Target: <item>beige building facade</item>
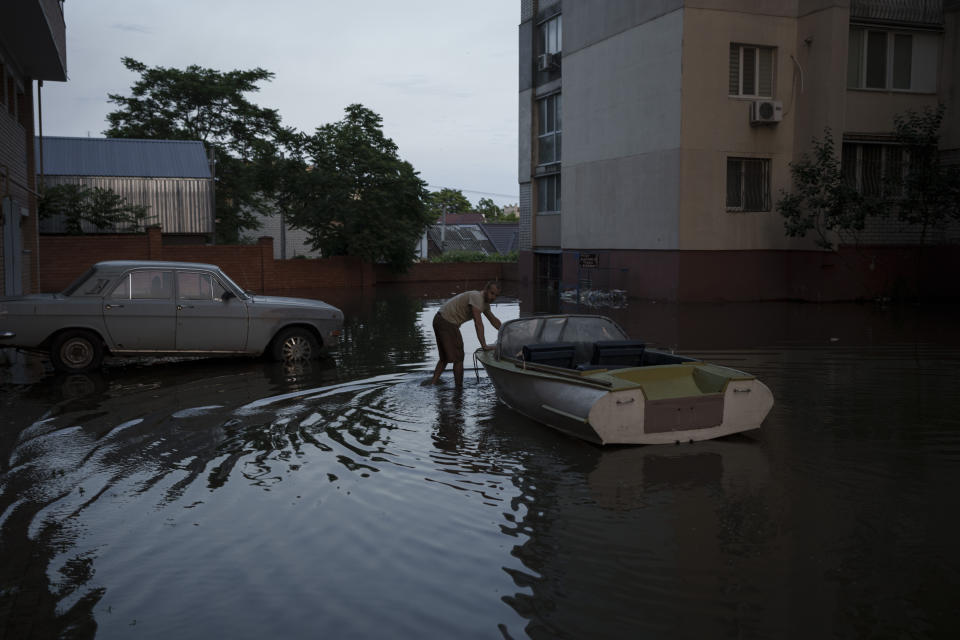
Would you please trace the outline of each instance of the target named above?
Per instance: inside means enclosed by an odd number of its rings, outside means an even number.
[[[521,277],[536,289],[625,288],[630,296],[681,300],[815,298],[845,297],[834,285],[815,282],[825,263],[837,257],[818,249],[810,238],[788,238],[775,201],[791,187],[790,164],[810,150],[812,140],[831,130],[846,174],[871,189],[898,157],[892,135],[894,114],[946,104],[941,143],[946,159],[960,147],[956,78],[960,53],[957,36],[959,3],[948,0],[693,0],[565,2],[523,0],[520,30],[519,179],[521,190]],[[864,230],[865,241],[887,247],[915,244],[916,231],[895,223]],[[934,240],[941,244],[960,241],[957,228],[943,229]]]

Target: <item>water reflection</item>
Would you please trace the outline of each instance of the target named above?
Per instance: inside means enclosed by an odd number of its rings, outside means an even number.
[[[955,373],[960,354],[950,314],[800,305],[632,308],[616,319],[649,340],[756,373],[773,388],[778,403],[761,431],[746,436],[686,445],[604,449],[556,434],[498,404],[488,379],[468,371],[464,388],[418,386],[433,359],[429,319],[440,300],[390,290],[353,300],[343,346],[331,359],[294,367],[254,360],[111,363],[100,375],[51,376],[43,363],[27,362],[0,385],[0,628],[8,637],[333,636],[340,638],[397,637],[949,637],[960,625],[951,598],[960,563],[952,535],[960,517],[951,508],[960,452]],[[519,313],[519,304],[502,301],[501,319]]]

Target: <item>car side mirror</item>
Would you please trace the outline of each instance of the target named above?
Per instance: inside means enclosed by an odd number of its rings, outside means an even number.
[[[236,297],[234,293],[232,291],[226,290],[225,290],[221,296],[221,300],[225,302],[226,302],[230,299]]]

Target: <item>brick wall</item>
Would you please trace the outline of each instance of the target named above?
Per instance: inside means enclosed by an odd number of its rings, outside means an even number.
[[[384,283],[419,282],[484,282],[488,280],[507,280],[516,278],[516,265],[509,263],[491,263],[415,264],[406,274],[394,274],[384,267],[371,265],[356,258],[340,257],[317,259],[274,260],[273,255],[273,238],[260,238],[257,245],[163,245],[160,228],[153,227],[144,234],[123,234],[72,236],[41,235],[41,291],[61,291],[95,262],[107,260],[164,260],[216,264],[243,288],[261,293],[281,295],[291,291],[330,288],[362,288]]]
[[[479,280],[487,281],[492,280],[501,280],[503,275],[502,263],[416,263],[407,272],[398,274],[380,265],[376,266],[376,283],[428,282],[471,282]]]

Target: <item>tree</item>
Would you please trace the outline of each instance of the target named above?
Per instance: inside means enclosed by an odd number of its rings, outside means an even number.
[[[67,234],[84,234],[83,223],[90,223],[98,231],[125,227],[132,232],[142,228],[146,219],[148,206],[130,204],[121,196],[110,189],[96,187],[92,188],[78,184],[62,184],[44,188],[38,207],[40,218],[45,219],[58,215],[63,215]]]
[[[260,226],[250,211],[270,211],[273,180],[281,142],[292,136],[291,132],[282,128],[278,111],[255,106],[244,94],[259,91],[258,83],[271,80],[274,74],[261,68],[224,72],[192,65],[185,69],[150,67],[132,58],[126,57],[121,59],[126,68],[139,74],[141,78],[133,84],[131,97],[109,93],[109,101],[120,107],[106,116],[111,126],[103,133],[109,137],[152,139],[201,140],[214,152],[216,160],[216,226],[218,238],[234,243],[242,230]]]
[[[900,181],[899,197],[894,198],[899,218],[906,223],[921,226],[921,244],[925,243],[928,231],[960,217],[960,169],[942,164],[939,155],[939,132],[944,113],[944,105],[940,104],[936,109],[926,108],[920,113],[909,110],[894,117],[896,137],[905,152],[906,168]]]
[[[783,217],[787,236],[804,238],[809,230],[815,233],[817,246],[833,250],[837,238],[844,243],[856,243],[859,232],[864,229],[867,216],[884,214],[883,202],[876,198],[866,196],[856,190],[855,186],[843,178],[840,161],[837,157],[831,129],[826,127],[823,140],[814,138],[812,142],[813,152],[812,158],[804,153],[799,161],[790,164],[793,181],[793,192],[781,191],[781,197],[775,206]]]
[[[450,214],[467,213],[473,208],[470,202],[459,189],[442,188],[438,191],[429,193],[428,198],[426,203],[429,211],[434,216],[434,220],[441,220],[444,213]]]
[[[502,215],[502,210],[499,206],[495,204],[493,200],[488,198],[481,198],[478,202],[476,208],[477,211],[484,215],[486,221],[491,222],[499,219]]]
[[[410,164],[398,157],[396,144],[382,133],[380,116],[359,104],[352,104],[345,109],[345,116],[341,121],[319,127],[312,136],[301,134],[290,144],[294,154],[282,163],[277,202],[284,210],[291,225],[308,231],[312,247],[327,256],[344,255],[357,256],[371,262],[383,262],[395,270],[404,270],[416,257],[416,242],[433,219],[424,204],[427,197],[426,184]]]

